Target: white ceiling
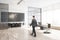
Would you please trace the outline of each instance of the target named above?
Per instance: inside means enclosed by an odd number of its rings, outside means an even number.
[[[31,6],[42,7],[48,6],[53,4],[60,3],[60,0],[24,0],[23,2],[27,4],[29,6]],[[0,0],[0,3],[8,3],[12,5],[12,4],[16,4],[21,0]]]
[[[42,7],[48,6],[54,4],[55,4],[60,2],[60,0],[30,0],[28,1],[29,5],[32,5]]]

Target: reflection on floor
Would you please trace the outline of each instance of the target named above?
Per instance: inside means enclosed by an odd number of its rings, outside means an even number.
[[[37,37],[34,37],[30,35],[31,31],[31,27],[26,28],[22,27],[16,27],[14,28],[10,28],[2,30],[0,30],[0,40],[60,40],[60,39],[54,39],[53,37],[55,34],[52,35],[52,33],[50,34],[46,34],[42,33],[46,30],[40,30],[37,26],[36,30],[37,34]],[[51,36],[50,37],[50,35],[51,35]]]

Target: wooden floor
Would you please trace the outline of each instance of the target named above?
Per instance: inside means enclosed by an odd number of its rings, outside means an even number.
[[[44,36],[42,32],[37,32],[40,30],[36,30],[37,34],[37,35],[38,36],[34,37],[30,35],[31,31],[32,30],[28,30],[24,28],[20,27],[15,27],[11,28],[12,27],[6,29],[5,27],[5,29],[1,29],[0,32],[0,40],[55,40],[55,39],[50,38],[46,36]]]

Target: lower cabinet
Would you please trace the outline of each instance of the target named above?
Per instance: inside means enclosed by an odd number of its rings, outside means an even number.
[[[8,26],[13,27],[21,27],[21,23],[8,23]]]

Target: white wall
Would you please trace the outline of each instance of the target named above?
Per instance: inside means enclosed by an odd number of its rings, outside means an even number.
[[[25,13],[25,22],[27,25],[26,20],[27,22],[27,16],[26,18],[27,14],[27,6],[25,2],[25,0],[22,2],[20,3],[22,4],[17,5],[17,3],[21,0],[0,0],[0,3],[4,3],[9,5],[9,9],[8,7],[10,13],[11,12],[18,12]]]
[[[42,16],[42,21],[44,25],[48,23],[51,23],[53,25],[60,26],[60,21],[58,17],[59,15],[59,17],[60,17],[59,14],[60,12],[60,8],[59,10],[60,6],[57,5],[60,5],[60,0],[24,0],[21,4],[17,5],[17,2],[20,0],[0,0],[0,3],[4,3],[9,4],[9,11],[12,12],[21,12],[25,13],[25,23],[28,24],[27,20],[28,22],[28,7],[33,7],[42,8],[43,11]],[[57,15],[58,15],[57,17],[56,15]],[[58,14],[56,14],[56,13],[57,13]]]
[[[37,1],[37,0],[32,0],[32,1],[30,0],[28,1],[29,4],[28,6],[30,6],[30,7],[37,7],[37,8],[42,8],[42,23],[43,25],[47,25],[49,22],[52,26],[60,26],[60,23],[58,19],[58,17],[55,17],[57,15],[56,13],[58,13],[59,16],[59,13],[60,13],[59,11],[60,10],[59,8],[60,8],[60,6],[59,6],[60,4],[59,3],[60,3],[60,0],[39,0]],[[57,20],[57,21],[56,20]],[[58,21],[58,22],[57,21]]]
[[[21,4],[17,5],[17,3],[21,0],[0,0],[0,3],[4,3],[9,4],[9,11],[18,12],[26,12],[24,11],[25,7],[24,1],[25,2],[24,0]]]
[[[43,19],[43,24],[45,24],[49,23],[53,26],[60,26],[60,17],[59,19],[60,15],[60,3],[57,3],[50,5],[44,8],[43,9],[43,13],[42,13],[43,15],[42,19],[43,17],[42,21]]]
[[[59,14],[60,16],[60,0],[40,0],[36,1],[38,0],[32,0],[34,1],[30,1],[28,6],[37,7],[38,8],[42,8],[42,23],[43,25],[47,25],[49,23],[53,26],[60,26],[60,21],[59,16],[60,18]]]

